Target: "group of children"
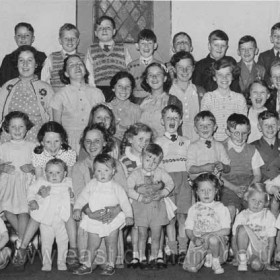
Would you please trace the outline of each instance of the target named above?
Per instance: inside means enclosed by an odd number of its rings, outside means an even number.
[[[102,267],[101,275],[114,275],[116,265],[127,263],[128,267],[146,269],[166,268],[168,263],[180,263],[188,272],[196,272],[204,265],[220,275],[224,272],[222,264],[232,257],[232,264],[238,267],[238,271],[247,271],[248,264],[255,270],[278,270],[276,261],[280,261],[279,214],[280,185],[279,122],[280,63],[278,59],[280,23],[275,24],[271,30],[272,50],[260,54],[258,64],[253,60],[258,53],[256,40],[251,36],[243,36],[239,42],[238,55],[242,56],[239,63],[226,55],[229,40],[225,31],[215,30],[209,34],[209,55],[196,63],[192,53],[192,40],[186,32],[178,32],[173,39],[173,55],[170,62],[163,63],[154,58],[158,39],[152,30],[144,29],[139,32],[136,47],[140,54],[139,58],[133,61],[125,45],[114,41],[116,26],[112,17],[104,16],[96,21],[95,34],[99,41],[88,48],[86,55],[77,52],[79,32],[75,26],[67,23],[60,28],[59,39],[62,49],[47,56],[39,52],[40,62],[36,68],[38,77],[51,85],[54,92],[49,104],[52,111],[52,120],[42,124],[35,143],[26,140],[26,134],[34,126],[27,113],[11,109],[2,114],[1,131],[9,135],[10,140],[0,145],[0,248],[0,269],[6,267],[10,259],[16,268],[24,268],[39,228],[43,271],[52,270],[52,248],[55,239],[58,248],[57,270],[70,270],[76,275],[90,274],[95,269],[100,246],[105,248],[105,262]],[[5,57],[0,68],[0,85],[10,91],[8,81],[18,76],[14,52]],[[18,46],[31,45],[34,40],[34,30],[29,23],[19,23],[15,28],[15,39]],[[127,235],[131,235],[132,260],[124,260],[124,251],[127,247]],[[10,237],[3,219],[15,234],[14,248],[6,247]],[[147,255],[147,241],[152,251]]]

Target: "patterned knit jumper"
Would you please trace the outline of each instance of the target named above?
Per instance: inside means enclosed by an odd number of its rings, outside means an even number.
[[[97,86],[109,86],[112,77],[118,72],[122,70],[126,70],[125,55],[125,51],[123,43],[116,43],[113,48],[110,52],[106,53],[102,50],[98,43],[94,43],[90,48],[91,56],[92,57],[94,74],[95,82]]]
[[[50,83],[54,91],[54,92],[58,92],[59,90],[65,86],[65,84],[61,82],[59,72],[63,67],[64,62],[64,58],[61,51],[56,51],[58,52],[54,52],[51,54],[52,66],[51,74]],[[84,54],[80,53],[77,53],[81,58],[84,62]]]

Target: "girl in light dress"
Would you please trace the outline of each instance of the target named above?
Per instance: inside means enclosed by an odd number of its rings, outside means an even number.
[[[32,165],[32,152],[36,144],[25,140],[26,133],[34,126],[27,114],[19,111],[15,111],[6,115],[2,124],[2,130],[9,134],[11,140],[0,145],[0,212],[4,211],[6,218],[19,237],[16,241],[16,248],[20,247],[29,219],[27,197],[27,190],[32,180],[34,172]]]
[[[124,71],[119,71],[111,80],[110,85],[115,96],[114,98],[108,105],[112,110],[115,116],[116,122],[116,132],[115,137],[121,141],[126,130],[129,126],[139,121],[141,112],[139,106],[131,102],[132,93],[135,86],[135,81],[133,76],[129,73]]]
[[[140,105],[141,112],[141,116],[139,121],[151,127],[153,131],[155,137],[163,136],[165,131],[161,123],[161,112],[164,107],[171,104],[178,106],[182,112],[182,104],[180,100],[175,96],[169,94],[169,90],[172,82],[166,67],[162,64],[154,62],[147,66],[143,74],[143,78],[142,87],[150,93],[142,102]],[[178,132],[181,134],[181,131]]]
[[[89,74],[82,60],[79,55],[75,54],[68,56],[64,61],[63,69],[60,71],[61,80],[67,85],[55,94],[52,99],[50,105],[53,109],[53,114],[54,120],[63,125],[68,135],[69,144],[76,152],[78,155],[80,147],[79,142],[82,133],[88,122],[89,115],[92,107],[100,103],[105,102],[105,98],[101,90],[88,85],[88,76]]]
[[[89,203],[89,207],[92,212],[100,209],[106,212],[106,207],[110,207],[120,205],[122,211],[110,222],[104,223],[95,219],[91,219],[88,215],[83,216],[80,226],[83,229],[88,232],[88,249],[89,253],[88,260],[78,269],[74,271],[74,274],[81,275],[92,273],[92,263],[96,256],[97,251],[104,237],[107,254],[107,264],[101,273],[101,275],[113,275],[115,272],[115,263],[117,256],[117,244],[119,229],[125,225],[133,225],[133,216],[132,209],[124,188],[113,180],[114,173],[116,172],[116,162],[109,154],[100,154],[95,157],[93,165],[95,178],[88,183],[77,198],[74,208],[74,218],[78,220],[81,218],[81,211],[85,204]]]

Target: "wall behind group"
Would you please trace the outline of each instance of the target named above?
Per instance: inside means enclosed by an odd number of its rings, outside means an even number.
[[[180,31],[185,31],[190,35],[193,41],[193,53],[196,60],[203,58],[209,53],[208,48],[208,36],[210,32],[216,29],[220,29],[226,32],[229,37],[229,46],[227,54],[239,60],[237,53],[238,43],[239,39],[245,35],[253,35],[257,41],[260,52],[273,48],[270,42],[270,30],[273,24],[280,21],[280,1],[172,1],[172,35]]]
[[[58,29],[66,22],[76,24],[76,0],[0,0],[0,25],[2,28],[0,50],[0,63],[6,54],[11,52],[16,49],[17,46],[14,40],[14,26],[19,22],[26,22],[31,23],[35,30],[35,41],[32,45],[42,52],[43,51],[47,54],[55,50],[62,49],[58,42]]]

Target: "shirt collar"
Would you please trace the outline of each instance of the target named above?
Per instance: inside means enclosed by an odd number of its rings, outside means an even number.
[[[114,41],[113,40],[105,43],[103,42],[99,42],[99,46],[103,49],[105,44],[106,45],[113,47],[111,46],[114,46]]]
[[[49,153],[49,152],[44,149],[43,152],[43,153],[46,157],[50,157],[53,158],[58,156],[62,154],[63,152],[63,151],[61,148],[55,156],[54,156]]]
[[[62,53],[65,58],[67,54],[68,55],[71,55],[76,54],[76,50],[74,50],[71,52],[67,52],[63,49],[62,48]]]
[[[171,139],[171,135],[176,135],[176,137],[178,137],[178,133],[176,132],[177,133],[172,133],[172,134],[166,131],[164,134],[168,139]]]
[[[148,65],[152,62],[153,58],[153,56],[147,57],[149,58],[145,58],[141,56],[140,56],[139,60],[140,58],[140,63],[145,64],[143,65]]]
[[[234,144],[230,138],[228,138],[228,149],[229,151],[232,147],[236,152],[241,152],[245,146],[246,142],[243,146],[238,146]]]

